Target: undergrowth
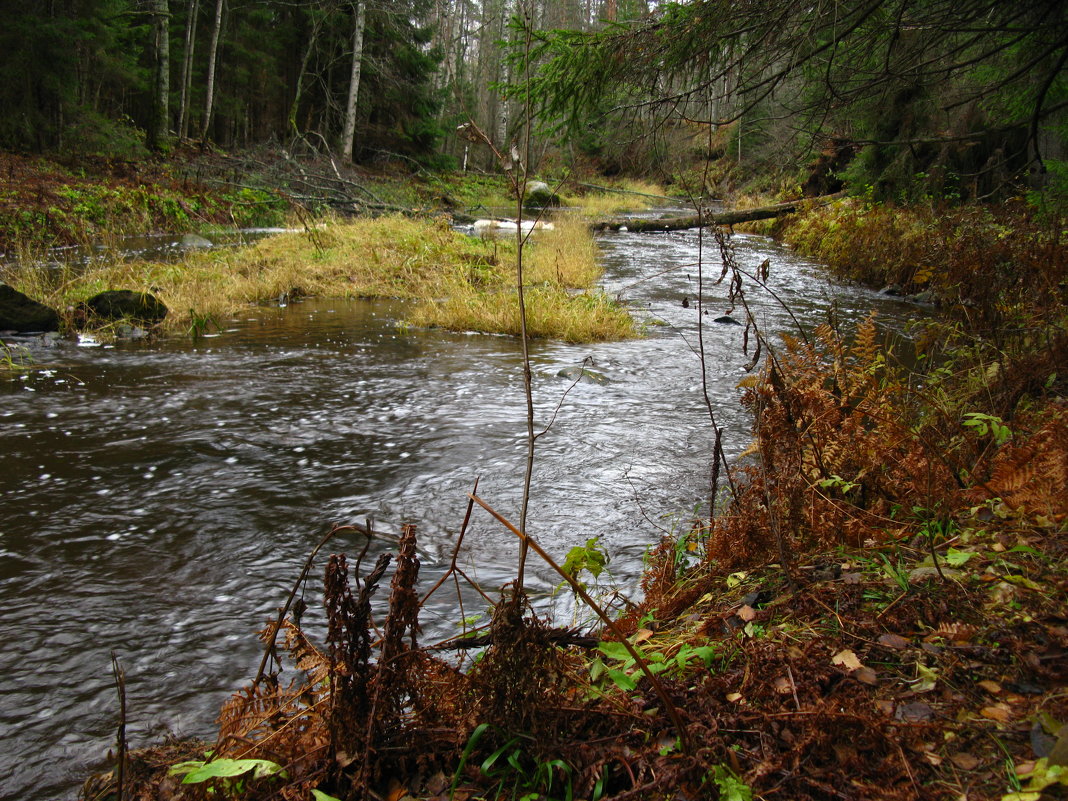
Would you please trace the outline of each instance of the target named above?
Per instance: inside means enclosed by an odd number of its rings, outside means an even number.
[[[786,218],[778,225],[778,233],[802,255],[821,261],[841,276],[873,286],[893,286],[906,295],[927,291],[953,319],[962,320],[971,332],[995,340],[1004,329],[1012,330],[1037,317],[1054,324],[1064,322],[1068,245],[1062,219],[1039,211],[1021,202],[994,207],[972,206],[949,208],[921,205],[904,208],[858,199],[847,199],[825,208]]]
[[[289,204],[279,196],[262,190],[242,187],[217,187],[179,177],[171,166],[147,161],[139,163],[82,157],[77,166],[67,167],[44,159],[28,160],[9,154],[0,154],[0,253],[39,257],[54,246],[95,246],[125,236],[167,232],[178,233],[221,226],[232,228],[278,225],[284,220]]]

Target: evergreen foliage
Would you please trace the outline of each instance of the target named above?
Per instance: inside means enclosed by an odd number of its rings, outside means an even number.
[[[792,163],[814,154],[833,138],[862,153],[846,177],[855,188],[870,183],[879,199],[924,194],[980,198],[996,194],[1031,171],[1035,184],[1042,184],[1050,162],[1064,160],[1068,86],[1064,69],[1068,56],[1068,10],[1058,1],[1000,3],[987,0],[872,0],[814,4],[797,0],[701,0],[663,5],[656,15],[598,31],[531,31],[534,46],[517,55],[534,71],[533,81],[513,85],[512,94],[533,102],[542,118],[573,135],[588,136],[591,126],[605,128],[654,115],[661,127],[734,127],[739,141],[744,129],[751,137],[734,149],[739,161],[754,144],[769,163]]]
[[[60,0],[47,4],[16,0],[0,28],[0,100],[0,148],[37,152],[72,150],[129,157],[146,142],[155,149],[167,148],[170,135],[180,134],[182,86],[179,77],[184,56],[186,23],[193,11],[191,73],[187,98],[187,131],[200,131],[207,93],[209,54],[215,4],[168,0],[170,82],[164,139],[153,132],[157,44],[154,38],[152,10],[135,0]],[[213,110],[207,136],[225,147],[303,136],[315,145],[334,144],[340,135],[351,60],[354,0],[263,0],[249,4],[223,3],[222,28],[213,91]],[[360,154],[364,159],[386,150],[419,159],[432,158],[443,132],[439,119],[440,91],[433,84],[440,59],[428,20],[432,5],[426,0],[360,0],[368,5],[364,85],[358,106]]]

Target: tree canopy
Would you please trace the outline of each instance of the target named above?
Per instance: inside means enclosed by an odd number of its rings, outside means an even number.
[[[532,79],[512,86],[514,95],[531,100],[542,119],[572,134],[650,116],[663,125],[678,123],[746,127],[756,136],[777,137],[803,147],[824,146],[830,139],[864,148],[860,172],[885,193],[922,173],[938,171],[939,188],[982,194],[1001,178],[1027,169],[1044,174],[1048,160],[1063,161],[1068,90],[1064,69],[1068,53],[1068,7],[1055,0],[1007,3],[994,0],[698,0],[662,5],[657,12],[630,25],[615,25],[596,32],[531,31],[519,58]]]

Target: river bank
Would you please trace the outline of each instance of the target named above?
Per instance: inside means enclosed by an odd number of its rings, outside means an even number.
[[[503,179],[477,175],[412,176],[357,173],[352,167],[331,177],[317,160],[297,162],[282,154],[181,153],[167,162],[117,163],[93,160],[73,170],[57,163],[5,155],[7,179],[0,188],[0,246],[12,256],[0,270],[0,278],[23,294],[55,310],[68,334],[82,329],[109,338],[119,330],[152,324],[158,332],[199,335],[242,306],[309,295],[413,299],[412,324],[516,335],[520,331],[513,298],[518,247],[514,235],[472,236],[449,230],[448,218],[509,207],[508,184]],[[540,219],[533,237],[524,236],[524,284],[528,291],[528,334],[591,342],[635,334],[626,310],[594,289],[599,273],[592,239],[580,220],[591,214],[648,207],[654,196],[634,190],[656,188],[628,181],[626,190],[595,193],[582,189],[581,206],[553,224]],[[114,320],[100,314],[94,296],[112,290],[151,296],[167,308],[166,318]],[[123,253],[122,238],[131,235],[183,233],[190,242],[164,261],[135,260]],[[233,227],[286,225],[289,229],[235,251],[212,249],[212,241],[227,218]],[[47,250],[55,246],[73,247],[89,256],[77,259]]]

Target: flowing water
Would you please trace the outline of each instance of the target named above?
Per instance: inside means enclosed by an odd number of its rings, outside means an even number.
[[[423,579],[429,583],[447,566],[473,484],[479,478],[479,494],[512,520],[517,519],[525,457],[525,412],[519,343],[506,337],[418,330],[400,325],[405,307],[395,302],[308,300],[285,307],[252,308],[210,337],[86,347],[63,341],[28,343],[39,368],[23,377],[0,378],[0,598],[4,636],[0,666],[0,797],[36,801],[74,797],[78,783],[113,743],[118,706],[109,656],[114,651],[126,669],[130,738],[140,746],[168,732],[208,735],[221,700],[255,673],[261,650],[253,633],[285,598],[308,553],[331,523],[374,519],[376,528],[395,532],[405,520],[418,524]],[[612,581],[633,588],[647,547],[707,496],[711,437],[697,359],[697,233],[613,234],[604,236],[605,289],[629,301],[648,332],[643,339],[599,345],[531,344],[538,429],[556,415],[550,431],[539,440],[528,530],[554,555],[597,535],[611,555]],[[818,269],[765,238],[737,236],[738,260],[749,270],[771,258],[771,287],[805,324],[815,325],[835,303],[844,322],[857,321],[874,307],[893,328],[916,310],[868,291],[829,282]],[[709,322],[725,311],[725,286],[713,287],[704,339],[709,390],[729,454],[745,448],[749,422],[738,403],[737,383],[744,376],[741,327]],[[514,538],[485,514],[475,514],[459,562],[490,593],[513,579],[518,548]],[[457,598],[442,593],[424,610],[427,640],[457,633]],[[771,297],[753,293],[750,302],[767,331],[790,329],[791,319]],[[543,607],[557,582],[546,568],[533,563],[531,582]],[[574,382],[558,373],[585,363],[608,382]],[[334,542],[330,550],[359,551],[364,541],[356,534]],[[464,613],[482,609],[472,592],[464,600]]]

